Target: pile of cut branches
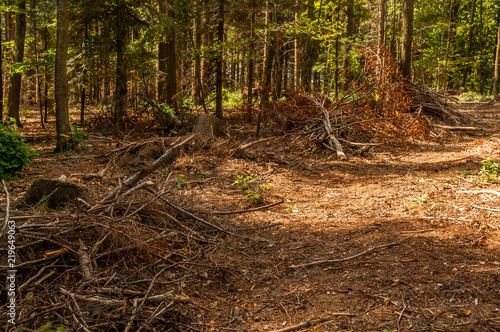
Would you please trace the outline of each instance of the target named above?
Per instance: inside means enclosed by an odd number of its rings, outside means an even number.
[[[285,101],[275,101],[266,111],[267,118],[273,123],[273,128],[279,128],[282,132],[293,130],[302,134],[318,144],[335,151],[340,159],[346,158],[341,145],[366,149],[376,145],[408,146],[416,139],[425,140],[437,136],[440,129],[451,129],[466,122],[467,118],[452,108],[450,98],[445,95],[431,91],[425,87],[414,84],[401,76],[396,62],[387,54],[380,56],[373,52],[367,51],[360,60],[364,65],[357,81],[352,84],[350,91],[339,99],[332,101],[328,95],[299,95],[289,92],[288,97]],[[468,127],[457,127],[466,130]]]
[[[234,268],[228,264],[217,264],[206,257],[205,252],[212,252],[221,245],[221,237],[226,236],[267,243],[274,243],[269,240],[242,235],[240,231],[227,229],[216,222],[202,217],[219,214],[243,213],[267,208],[281,202],[273,203],[248,210],[228,211],[195,211],[182,207],[171,192],[179,184],[170,180],[170,176],[160,172],[163,179],[162,183],[155,183],[147,178],[177,155],[184,146],[194,144],[193,135],[178,143],[173,142],[160,157],[120,183],[95,205],[80,198],[76,209],[56,212],[47,212],[36,215],[21,211],[10,211],[8,190],[4,187],[7,198],[5,224],[9,221],[16,223],[16,261],[14,266],[8,267],[6,248],[0,249],[4,254],[1,263],[3,269],[17,270],[17,306],[16,328],[28,328],[37,329],[49,322],[56,326],[63,326],[76,331],[132,331],[183,330],[193,322],[206,308],[195,299],[185,294],[182,287],[187,282],[202,282],[211,276],[227,275],[227,270]],[[5,232],[0,234],[0,240],[5,241]],[[5,283],[0,284],[4,295]],[[2,326],[8,326],[4,317]]]

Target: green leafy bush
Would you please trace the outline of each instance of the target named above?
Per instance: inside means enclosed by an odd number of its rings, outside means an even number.
[[[36,154],[35,150],[31,149],[23,140],[19,135],[16,130],[9,126],[2,123],[0,123],[0,179],[9,180],[13,179],[16,172],[21,170],[23,166],[29,164],[32,156]]]

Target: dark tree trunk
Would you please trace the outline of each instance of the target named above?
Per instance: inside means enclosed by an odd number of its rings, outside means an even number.
[[[116,0],[116,10],[115,14],[116,24],[116,52],[117,56],[116,61],[116,75],[114,101],[114,115],[113,124],[115,136],[120,136],[120,122],[125,113],[125,101],[127,93],[127,80],[126,65],[124,59],[124,55],[126,39],[126,32],[124,24],[123,15],[125,8],[124,0]]]
[[[15,37],[15,49],[14,62],[20,65],[23,61],[24,55],[24,47],[26,32],[26,1],[22,1],[18,3],[18,13],[16,14]],[[12,75],[8,101],[8,107],[9,117],[14,118],[18,126],[22,127],[19,116],[21,83],[22,75],[21,73],[16,73]]]
[[[224,29],[224,0],[219,0],[219,21],[217,31],[217,42],[219,43],[219,47],[216,62],[216,103],[215,114],[217,118],[222,119],[223,115],[222,102],[223,74],[223,53]]]
[[[470,19],[470,24],[468,40],[468,45],[466,57],[466,62],[465,67],[463,73],[461,84],[461,89],[465,91],[465,86],[469,69],[469,64],[471,52],[473,37],[473,31],[475,14],[475,10],[476,0],[472,0],[472,5]]]
[[[56,131],[57,131],[55,152],[68,151],[71,147],[69,114],[68,103],[68,92],[67,57],[67,53],[69,42],[69,0],[57,0],[57,37],[56,48],[55,71],[55,82],[54,90],[56,106]]]
[[[479,93],[482,94],[484,93],[484,83],[483,62],[483,11],[483,0],[480,0],[480,13],[479,34],[479,51],[480,49],[479,62],[478,70],[479,76]]]
[[[82,89],[81,93],[80,114],[80,121],[81,125],[83,125],[85,120],[85,110],[86,96],[88,80],[87,75],[87,68],[83,68]],[[88,24],[89,23],[85,22],[84,31],[84,42],[83,49],[86,54],[87,49],[88,33]]]
[[[177,91],[177,73],[176,50],[176,35],[174,30],[169,27],[165,27],[163,34],[163,40],[159,44],[159,52],[158,66],[161,77],[160,75],[158,82],[158,99],[162,102],[166,102],[166,104],[173,108],[176,108],[174,97]],[[166,0],[160,1],[160,12],[172,18],[173,16],[172,12],[167,9]]]
[[[249,51],[248,70],[248,82],[247,86],[248,96],[247,102],[251,104],[253,101],[253,95],[252,90],[253,92],[254,78],[254,53],[255,55],[254,49],[255,45],[254,36],[255,14],[255,10],[252,10],[251,18],[250,35]]]
[[[499,93],[499,89],[498,85],[500,77],[500,24],[498,25],[497,36],[497,42],[495,55],[494,70],[494,78],[492,90],[492,94],[494,95],[498,95]]]
[[[354,0],[347,0],[346,15],[346,27],[345,36],[347,40],[347,43],[345,47],[345,53],[344,62],[343,66],[345,75],[345,81],[344,90],[347,90],[351,82],[352,78],[350,67],[351,42],[350,38],[351,38],[354,32]]]
[[[411,75],[412,63],[412,53],[413,31],[414,7],[413,0],[403,0],[402,15],[402,36],[401,59],[401,72],[404,78],[409,79]]]
[[[3,119],[3,95],[4,91],[3,84],[3,62],[2,43],[2,31],[0,28],[0,121],[4,120]]]

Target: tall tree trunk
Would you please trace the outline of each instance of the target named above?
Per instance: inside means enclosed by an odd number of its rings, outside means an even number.
[[[494,78],[492,90],[492,94],[494,95],[498,95],[499,93],[499,86],[498,86],[500,75],[500,24],[498,24],[497,37],[497,41],[495,57],[494,70]]]
[[[116,10],[115,14],[116,24],[116,55],[117,53],[116,62],[116,75],[114,99],[114,112],[113,127],[115,136],[120,136],[120,122],[125,113],[125,101],[127,93],[127,80],[126,65],[124,59],[124,55],[126,39],[126,31],[124,25],[123,14],[125,11],[125,4],[124,0],[116,0]]]
[[[223,78],[223,53],[224,31],[224,0],[219,0],[219,20],[218,24],[217,33],[218,51],[216,62],[216,103],[215,114],[217,118],[222,119],[223,117],[222,100]]]
[[[469,68],[469,64],[471,52],[473,37],[473,31],[475,14],[475,10],[476,0],[472,0],[472,5],[470,17],[470,23],[468,41],[468,45],[466,59],[466,64],[463,73],[461,84],[461,89],[465,91],[465,86],[467,78]]]
[[[402,15],[402,36],[401,59],[401,72],[404,78],[409,79],[411,75],[412,63],[412,52],[413,32],[414,10],[414,5],[413,0],[403,0]]]
[[[175,32],[171,27],[167,26],[164,30],[162,38],[163,40],[159,43],[158,50],[159,57],[158,62],[158,66],[161,77],[159,77],[158,84],[158,99],[162,102],[166,102],[171,108],[176,108],[174,97],[177,91],[177,73],[176,50],[176,36]],[[160,3],[160,12],[173,19],[173,13],[167,9],[167,0],[162,0]]]
[[[56,48],[55,71],[55,85],[54,90],[56,106],[56,131],[57,131],[55,152],[68,151],[71,147],[69,114],[68,101],[68,92],[67,57],[67,53],[69,42],[69,0],[57,0],[57,37]]]
[[[23,62],[24,54],[24,47],[26,32],[26,1],[22,1],[18,3],[18,11],[16,15],[15,36],[15,51],[14,60],[15,64],[19,65]],[[22,75],[21,73],[12,74],[10,90],[9,89],[8,105],[9,117],[14,118],[18,126],[22,127],[19,116],[21,83]]]
[[[479,51],[480,49],[479,62],[478,70],[479,76],[479,93],[482,94],[484,93],[484,84],[483,63],[483,38],[482,40],[483,34],[483,0],[480,0],[480,12],[479,33]]]
[[[387,8],[387,0],[380,0],[379,9],[378,33],[378,47],[379,53],[384,47],[385,49],[386,37],[385,26],[386,22]]]
[[[87,69],[85,66],[83,69],[82,87],[80,105],[80,121],[81,125],[84,125],[85,115],[85,108],[86,96],[88,80],[87,75]],[[88,22],[85,22],[84,27],[84,40],[82,50],[83,48],[84,53],[87,53],[88,45]]]
[[[192,40],[194,55],[193,78],[192,87],[192,91],[191,95],[195,104],[198,105],[201,103],[201,65],[200,54],[199,54],[201,46],[201,35],[200,31],[201,25],[201,20],[199,16],[196,16],[193,21],[193,31]]]
[[[254,37],[255,15],[255,11],[252,9],[250,29],[250,37],[249,50],[248,71],[247,90],[248,92],[247,101],[250,105],[253,101],[253,97],[254,73],[254,57],[255,53],[254,49],[255,45]]]
[[[351,38],[354,32],[354,0],[346,0],[346,27],[345,36],[347,40],[345,47],[345,54],[343,66],[345,75],[345,79],[344,90],[347,90],[351,82],[352,78],[352,74],[350,68],[350,55],[352,46],[351,45]]]
[[[3,84],[3,62],[2,43],[2,29],[0,29],[0,121],[4,120],[3,119],[3,95],[4,91]]]
[[[296,91],[298,91],[300,87],[300,52],[299,39],[296,37],[294,40],[294,65],[293,72],[294,70],[293,89]],[[296,0],[295,3],[296,8],[295,9],[295,20],[296,24],[298,22],[299,0]]]
[[[281,54],[281,50],[278,32],[274,31],[273,33],[274,37],[273,36],[274,41],[273,45],[274,49],[274,55],[273,59],[274,63],[274,85],[273,94],[275,98],[280,98],[282,89],[282,80],[281,82],[282,74],[282,67],[280,61]],[[277,23],[277,12],[276,1],[272,0],[272,17],[273,23]]]

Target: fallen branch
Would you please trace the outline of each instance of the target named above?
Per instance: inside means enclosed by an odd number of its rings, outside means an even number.
[[[286,332],[295,331],[313,326],[322,323],[333,320],[330,318],[324,318],[320,319],[314,319],[304,323],[281,329],[272,331],[273,332]]]
[[[473,190],[469,191],[457,191],[457,193],[469,193],[474,194],[485,193],[494,194],[500,196],[500,192],[491,190]]]
[[[281,199],[280,201],[272,203],[262,206],[254,208],[241,210],[225,211],[195,211],[201,213],[215,215],[224,215],[239,214],[253,212],[266,209],[283,203],[285,199]]]
[[[92,273],[91,268],[92,267],[88,251],[86,247],[83,242],[79,238],[79,244],[78,255],[79,259],[80,267],[82,271],[83,278],[83,282],[91,281],[92,277]]]
[[[10,199],[10,196],[8,191],[7,186],[4,180],[2,178],[2,182],[1,180],[3,186],[6,198],[6,205],[5,212],[4,225],[3,225],[1,230],[0,231],[0,239],[5,235],[4,231],[7,227],[9,220]]]
[[[445,129],[451,131],[482,131],[485,129],[476,127],[458,126],[450,126],[434,124],[434,126],[441,129]]]
[[[132,188],[140,181],[145,177],[155,171],[159,168],[168,160],[174,156],[181,148],[192,140],[196,135],[191,135],[183,141],[166,151],[163,155],[153,162],[153,164],[149,167],[146,166],[132,176],[116,187],[102,200],[91,208],[89,212],[97,209],[102,207],[106,205],[112,200],[116,198],[122,191]]]
[[[261,242],[269,243],[272,244],[276,244],[276,242],[264,239],[256,238],[249,238],[229,231],[223,228],[213,224],[205,220],[198,217],[186,210],[173,204],[169,201],[163,197],[159,198],[165,202],[165,203],[174,209],[193,219],[213,228],[218,230],[226,234],[240,238]],[[159,195],[153,189],[149,188],[143,188],[156,196]]]
[[[274,137],[269,137],[267,138],[259,139],[259,140],[251,142],[247,144],[242,145],[237,148],[238,151],[242,151],[243,150],[251,147],[258,144],[274,140],[276,138]]]
[[[414,233],[398,241],[387,244],[375,246],[354,255],[348,257],[337,259],[328,259],[316,261],[311,262],[302,264],[294,265],[289,266],[288,268],[293,269],[297,269],[302,267],[306,267],[324,264],[335,263],[339,263],[347,261],[372,252],[378,249],[386,248],[394,246],[399,244],[419,233]]]

